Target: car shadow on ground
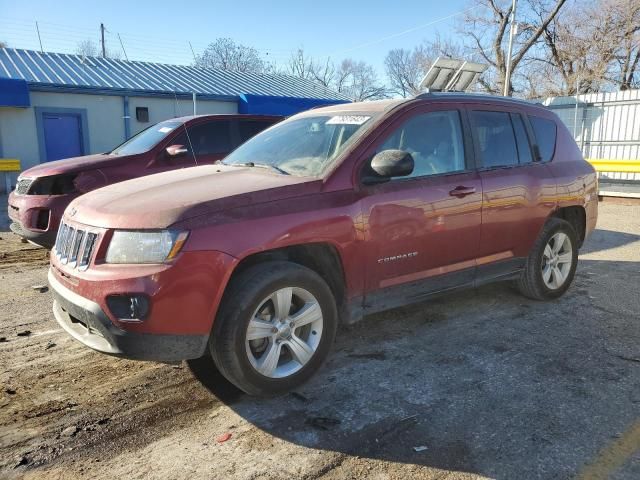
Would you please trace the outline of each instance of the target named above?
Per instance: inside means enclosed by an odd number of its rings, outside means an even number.
[[[622,232],[600,229],[595,229],[588,239],[583,248],[580,249],[580,255],[582,255],[625,246],[634,242],[640,241],[640,235]]]
[[[196,374],[210,391],[242,417],[267,433],[298,445],[362,457],[484,475],[493,478],[570,478],[591,462],[600,450],[622,435],[640,415],[640,325],[637,321],[639,262],[620,262],[581,260],[574,284],[563,298],[550,302],[534,302],[521,297],[509,283],[498,284],[371,316],[351,328],[342,328],[327,364],[311,381],[292,394],[270,399],[255,399],[241,393],[203,360]],[[638,236],[620,234],[613,243],[621,244],[637,240]],[[606,289],[602,288],[602,275],[611,273]]]

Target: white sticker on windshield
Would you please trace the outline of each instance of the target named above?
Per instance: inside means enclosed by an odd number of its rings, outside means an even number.
[[[161,133],[167,133],[173,130],[173,128],[171,127],[161,127],[158,131]]]
[[[340,116],[335,116],[329,119],[326,123],[327,125],[336,124],[361,125],[365,122],[371,118],[369,116],[355,115],[338,115]]]

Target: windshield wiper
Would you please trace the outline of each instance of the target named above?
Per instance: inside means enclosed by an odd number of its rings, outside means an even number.
[[[277,166],[268,164],[263,164],[252,162],[247,162],[241,165],[251,167],[268,168],[276,171],[284,175],[291,175],[286,171]]]

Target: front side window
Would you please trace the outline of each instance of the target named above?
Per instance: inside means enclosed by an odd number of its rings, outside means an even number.
[[[550,161],[553,157],[555,150],[557,131],[555,122],[547,119],[535,116],[529,116],[529,119],[534,132],[542,161],[545,162]]]
[[[240,120],[238,124],[239,137],[240,143],[243,143],[262,131],[272,124],[274,122],[270,122],[262,120]]]
[[[260,133],[246,142],[228,156],[223,163],[229,165],[251,165],[271,167],[283,173],[300,176],[320,176],[333,162],[358,136],[357,134],[363,133],[371,123],[372,115],[346,113],[342,114],[295,117]]]
[[[165,121],[152,126],[140,132],[122,144],[111,151],[110,154],[115,155],[132,155],[144,153],[150,150],[183,123],[178,121]]]
[[[496,167],[518,165],[519,159],[514,130],[509,113],[493,111],[472,111],[471,114],[473,127],[480,151],[481,162],[483,167]]]
[[[228,153],[231,149],[231,122],[227,120],[222,121],[216,121],[194,125],[188,128],[188,131],[190,143],[196,155],[206,155],[223,154]]]
[[[419,114],[408,120],[390,135],[377,151],[396,149],[411,153],[414,160],[414,169],[409,178],[460,171],[465,170],[465,163],[464,146],[460,114],[456,109],[452,111],[439,111]]]

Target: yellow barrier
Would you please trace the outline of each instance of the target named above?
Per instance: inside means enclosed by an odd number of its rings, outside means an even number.
[[[17,172],[21,171],[20,159],[6,159],[0,158],[0,171],[5,172]]]
[[[4,174],[6,188],[5,193],[9,193],[12,187],[11,176],[9,173],[14,172],[20,172],[21,168],[20,159],[10,159],[0,158],[0,172],[8,172]]]
[[[635,173],[640,173],[640,160],[624,160],[602,159],[587,159],[588,162],[592,164],[597,171],[602,172],[612,172]]]

